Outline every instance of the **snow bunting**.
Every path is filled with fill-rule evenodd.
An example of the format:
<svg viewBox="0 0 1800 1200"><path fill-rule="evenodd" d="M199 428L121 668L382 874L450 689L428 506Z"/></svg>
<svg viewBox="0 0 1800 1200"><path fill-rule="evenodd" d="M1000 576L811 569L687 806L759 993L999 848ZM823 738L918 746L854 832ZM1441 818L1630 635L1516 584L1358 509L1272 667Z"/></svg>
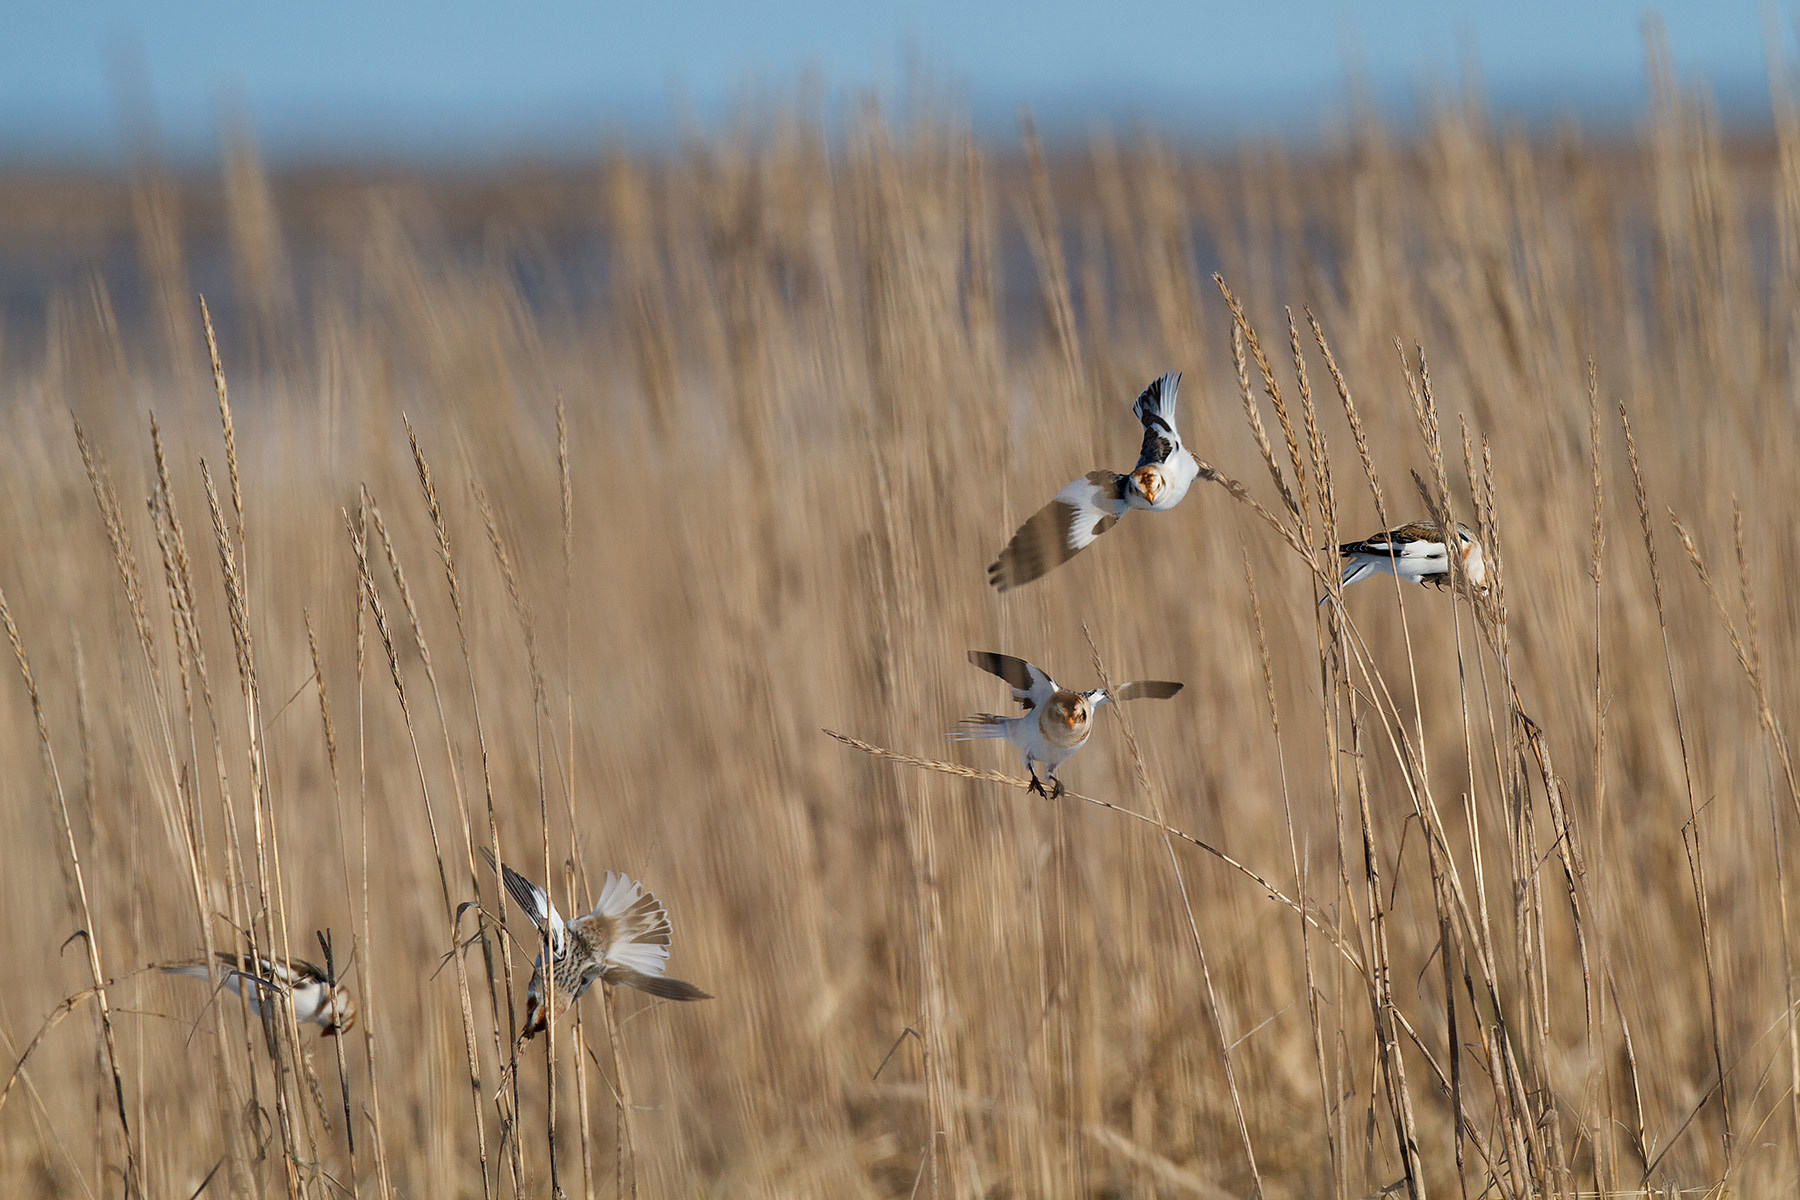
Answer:
<svg viewBox="0 0 1800 1200"><path fill-rule="evenodd" d="M1053 500L1024 523L989 568L989 583L1003 592L1033 581L1074 556L1119 521L1128 510L1168 511L1180 503L1199 474L1199 463L1184 446L1175 427L1174 418L1180 372L1170 372L1148 384L1132 407L1145 432L1138 464L1129 475L1098 469L1068 483Z"/></svg>
<svg viewBox="0 0 1800 1200"><path fill-rule="evenodd" d="M1110 693L1102 688L1081 692L1063 689L1040 668L1021 659L993 652L969 651L969 662L1011 684L1013 698L1026 710L1016 718L984 713L965 719L945 736L953 740L1003 739L1019 750L1031 781L1030 790L1042 796L1061 796L1065 789L1055 770L1085 744L1092 730L1094 713L1101 704L1142 698L1167 699L1181 691L1183 683L1163 681L1134 681L1119 686ZM1047 792L1034 764L1042 764L1054 790Z"/></svg>
<svg viewBox="0 0 1800 1200"><path fill-rule="evenodd" d="M544 891L509 866L499 863L485 846L481 851L492 869L500 875L507 891L548 941L553 991L565 998L559 1012L581 998L597 978L615 986L630 986L665 999L689 1001L713 998L693 985L664 975L673 930L667 912L655 897L625 875L607 871L599 899L591 913L565 922ZM523 1038L530 1038L545 1028L547 1021L543 951L539 951L528 988Z"/></svg>
<svg viewBox="0 0 1800 1200"><path fill-rule="evenodd" d="M1439 525L1434 521L1411 523L1357 542L1340 545L1339 552L1343 559L1342 587L1346 588L1378 572L1393 574L1403 580L1444 587L1450 579L1446 544ZM1457 550L1463 571L1472 587L1479 592L1486 591L1486 568L1482 548L1469 528L1458 523L1456 530Z"/></svg>
<svg viewBox="0 0 1800 1200"><path fill-rule="evenodd" d="M200 961L167 965L160 969L166 973L205 979L222 978L222 985L247 998L254 1013L266 1021L276 1012L265 1000L279 994L290 998L297 1023L319 1025L322 1036L336 1036L348 1031L355 1024L358 1014L354 996L341 981L332 985L323 969L306 960L292 959L285 962L265 957L244 956L245 969L240 969L236 956L227 950L216 953L217 966L212 968Z"/></svg>

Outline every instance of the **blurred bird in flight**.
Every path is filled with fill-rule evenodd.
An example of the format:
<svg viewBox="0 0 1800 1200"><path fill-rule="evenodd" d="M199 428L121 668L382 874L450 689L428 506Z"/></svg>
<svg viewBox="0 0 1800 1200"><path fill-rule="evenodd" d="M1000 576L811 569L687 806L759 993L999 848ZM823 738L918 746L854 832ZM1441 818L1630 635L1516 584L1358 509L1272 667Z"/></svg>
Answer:
<svg viewBox="0 0 1800 1200"><path fill-rule="evenodd" d="M1180 439L1174 420L1180 372L1171 372L1149 383L1132 407L1145 432L1138 465L1128 474L1096 469L1062 487L1053 500L1024 523L989 568L989 582L1002 593L1034 580L1073 557L1119 521L1128 510L1167 511L1179 504L1200 472L1199 464Z"/></svg>
<svg viewBox="0 0 1800 1200"><path fill-rule="evenodd" d="M1030 790L1040 795L1061 796L1066 788L1055 771L1088 740L1097 708L1106 703L1144 698L1167 699L1178 693L1184 684L1165 681L1133 681L1111 690L1099 688L1084 692L1063 689L1041 668L1015 657L992 652L969 651L970 663L1005 680L1025 711L1015 718L985 713L966 718L945 736L953 740L1003 739L1021 752L1023 765L1031 777ZM1035 765L1042 764L1054 790L1047 792Z"/></svg>
<svg viewBox="0 0 1800 1200"><path fill-rule="evenodd" d="M665 999L688 1001L708 999L712 996L689 983L664 975L673 931L668 914L657 898L622 873L606 872L599 899L591 913L565 922L544 891L512 868L501 863L485 847L481 850L490 867L500 875L508 892L549 943L551 991L562 999L559 1013L581 998L597 978L613 986L630 986ZM540 950L528 988L525 1020L521 1036L527 1039L544 1030L548 1019L544 954Z"/></svg>

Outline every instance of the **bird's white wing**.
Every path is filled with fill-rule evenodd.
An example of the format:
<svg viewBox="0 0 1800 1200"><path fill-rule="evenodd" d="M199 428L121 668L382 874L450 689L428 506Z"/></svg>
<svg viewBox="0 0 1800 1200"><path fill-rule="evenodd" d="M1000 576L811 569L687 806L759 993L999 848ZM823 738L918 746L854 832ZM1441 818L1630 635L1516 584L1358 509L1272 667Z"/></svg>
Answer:
<svg viewBox="0 0 1800 1200"><path fill-rule="evenodd" d="M1137 467L1165 463L1183 449L1174 418L1180 378L1180 372L1170 372L1151 382L1134 402L1133 411L1144 428L1144 439Z"/></svg>
<svg viewBox="0 0 1800 1200"><path fill-rule="evenodd" d="M1035 709L1049 699L1057 690L1057 685L1047 673L1037 666L1017 657L988 651L970 651L967 656L971 664L1004 680L1011 686L1013 695L1026 709Z"/></svg>
<svg viewBox="0 0 1800 1200"><path fill-rule="evenodd" d="M1124 498L1124 477L1113 471L1096 470L1066 484L1049 503L1025 521L989 568L989 582L1002 592L1032 581L1068 560L1116 523L1128 508Z"/></svg>
<svg viewBox="0 0 1800 1200"><path fill-rule="evenodd" d="M548 934L551 954L555 957L562 955L565 944L565 922L550 900L546 892L509 866L498 862L488 848L482 847L482 854L492 869L500 874L507 891L540 931Z"/></svg>

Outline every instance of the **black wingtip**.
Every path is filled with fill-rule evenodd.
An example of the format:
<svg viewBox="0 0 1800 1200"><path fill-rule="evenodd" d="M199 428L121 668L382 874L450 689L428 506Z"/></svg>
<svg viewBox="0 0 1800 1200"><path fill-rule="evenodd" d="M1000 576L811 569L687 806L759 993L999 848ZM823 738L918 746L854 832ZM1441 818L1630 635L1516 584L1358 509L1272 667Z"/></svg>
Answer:
<svg viewBox="0 0 1800 1200"><path fill-rule="evenodd" d="M1147 384L1133 405L1134 413L1147 425L1153 423L1166 431L1171 429L1169 422L1160 412L1150 412L1152 407L1160 410L1165 397L1165 380L1170 389L1178 389L1181 377L1181 371L1172 371L1158 376Z"/></svg>
<svg viewBox="0 0 1800 1200"><path fill-rule="evenodd" d="M548 925L548 911L539 912L539 889L521 874L509 866L501 864L499 869L505 889L519 907L535 925ZM548 907L548 893L545 892L543 904Z"/></svg>

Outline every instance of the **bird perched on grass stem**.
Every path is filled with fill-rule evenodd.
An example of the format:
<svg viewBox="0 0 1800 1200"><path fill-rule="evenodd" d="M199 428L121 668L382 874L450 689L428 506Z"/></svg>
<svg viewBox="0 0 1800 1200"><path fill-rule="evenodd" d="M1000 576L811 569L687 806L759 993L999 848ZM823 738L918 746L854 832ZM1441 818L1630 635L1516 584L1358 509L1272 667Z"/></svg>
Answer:
<svg viewBox="0 0 1800 1200"><path fill-rule="evenodd" d="M1341 587L1346 588L1377 573L1389 573L1403 580L1444 587L1450 582L1449 550L1439 524L1433 521L1410 523L1359 541L1342 544L1338 549L1343 561ZM1487 591L1487 568L1482 548L1469 527L1457 524L1455 538L1456 552L1469 585L1477 592Z"/></svg>
<svg viewBox="0 0 1800 1200"><path fill-rule="evenodd" d="M970 663L1005 680L1025 711L1015 718L985 713L964 719L945 736L953 740L1001 739L1021 751L1022 762L1031 779L1030 790L1036 794L1057 797L1066 789L1055 771L1088 740L1098 706L1111 702L1144 698L1167 699L1179 693L1183 683L1156 680L1128 682L1109 691L1103 688L1082 692L1061 688L1045 671L1023 659L993 652L969 651ZM1042 764L1054 790L1047 792L1035 766Z"/></svg>

